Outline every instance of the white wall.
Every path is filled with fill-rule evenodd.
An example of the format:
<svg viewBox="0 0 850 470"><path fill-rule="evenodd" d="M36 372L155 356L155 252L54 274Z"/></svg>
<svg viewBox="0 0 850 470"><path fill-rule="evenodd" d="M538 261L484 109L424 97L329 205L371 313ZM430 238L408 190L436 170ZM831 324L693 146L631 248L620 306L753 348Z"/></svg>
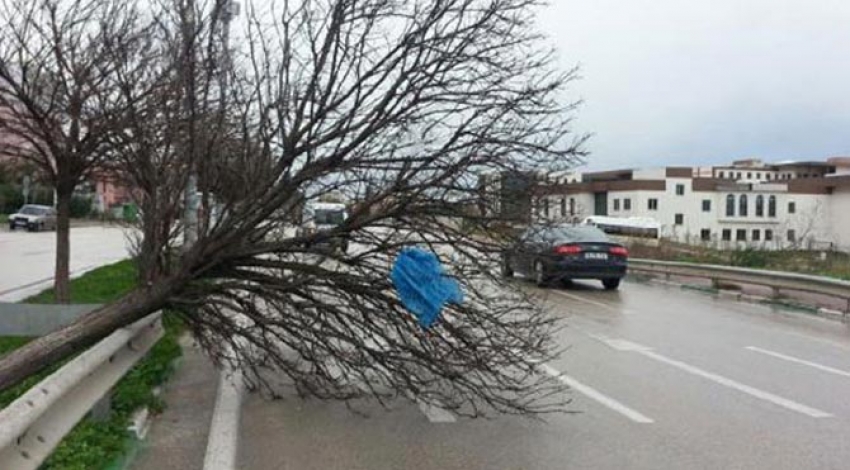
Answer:
<svg viewBox="0 0 850 470"><path fill-rule="evenodd" d="M661 168L639 169L633 171L633 179L638 180L661 180L666 178L666 168Z"/></svg>
<svg viewBox="0 0 850 470"><path fill-rule="evenodd" d="M828 220L833 238L836 242L839 249L846 251L850 251L850 188L841 188L836 190L829 198Z"/></svg>
<svg viewBox="0 0 850 470"><path fill-rule="evenodd" d="M775 249L796 246L803 247L824 248L830 243L850 252L850 188L841 189L830 195L818 194L789 194L786 184L760 184L752 191L716 191L694 192L691 178L667 178L665 191L609 191L608 196L608 215L614 217L638 217L655 219L661 226L661 236L684 242L706 244L720 248L741 248L747 246L770 249ZM569 198L576 200L576 217L583 218L594 214L594 197L593 193L548 196L550 208L548 221L561 221L569 218ZM726 198L730 193L735 197L735 216L726 217ZM739 213L739 197L744 194L748 197L748 216L742 217ZM635 178L657 179L659 170L635 171ZM761 194L764 198L764 216L756 216L756 199ZM769 196L777 197L776 217L769 217ZM707 228L712 236L709 242L701 241L701 232ZM568 218L561 217L560 202L565 198ZM793 243L787 240L788 230L795 230L797 241ZM736 241L738 230L745 230L746 242ZM649 210L649 199L658 199L657 210ZM675 214L683 214L684 224L675 225ZM730 230L731 241L722 241L723 230ZM710 200L710 210L706 213L702 208L703 200ZM765 230L773 231L773 241L765 241ZM796 213L789 213L789 202L795 202ZM684 185L684 195L676 194L678 184ZM631 200L631 210L625 210L625 199ZM538 220L542 220L542 206L538 206ZM759 241L753 241L754 230L759 232ZM614 210L614 200L619 200L619 210Z"/></svg>

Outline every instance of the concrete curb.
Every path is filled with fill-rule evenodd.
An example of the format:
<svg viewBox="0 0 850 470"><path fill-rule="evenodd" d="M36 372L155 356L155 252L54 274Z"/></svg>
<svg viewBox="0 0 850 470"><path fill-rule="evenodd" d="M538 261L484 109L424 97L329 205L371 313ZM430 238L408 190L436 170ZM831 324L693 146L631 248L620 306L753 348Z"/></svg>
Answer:
<svg viewBox="0 0 850 470"><path fill-rule="evenodd" d="M713 294L721 298L729 299L743 302L784 307L804 312L810 312L815 315L832 320L846 323L848 319L848 315L841 311L837 310L779 301L759 295L745 294L739 291L724 289L719 290L712 288L667 280L650 276L646 276L642 278L653 283L668 286L699 291Z"/></svg>
<svg viewBox="0 0 850 470"><path fill-rule="evenodd" d="M824 317L843 322L846 322L848 316L843 312L837 310L824 308L817 308L817 314Z"/></svg>

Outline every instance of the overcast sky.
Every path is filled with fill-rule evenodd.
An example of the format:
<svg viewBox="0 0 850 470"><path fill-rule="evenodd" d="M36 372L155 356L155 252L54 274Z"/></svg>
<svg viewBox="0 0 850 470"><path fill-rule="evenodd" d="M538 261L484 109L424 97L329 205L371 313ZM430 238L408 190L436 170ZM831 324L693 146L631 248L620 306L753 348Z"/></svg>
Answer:
<svg viewBox="0 0 850 470"><path fill-rule="evenodd" d="M818 159L839 155L850 155L850 0L552 0L540 16L540 24L558 51L563 68L580 64L582 80L573 84L569 96L585 100L577 116L576 130L595 134L589 143L589 169L721 163L752 155L770 161L794 159Z"/></svg>

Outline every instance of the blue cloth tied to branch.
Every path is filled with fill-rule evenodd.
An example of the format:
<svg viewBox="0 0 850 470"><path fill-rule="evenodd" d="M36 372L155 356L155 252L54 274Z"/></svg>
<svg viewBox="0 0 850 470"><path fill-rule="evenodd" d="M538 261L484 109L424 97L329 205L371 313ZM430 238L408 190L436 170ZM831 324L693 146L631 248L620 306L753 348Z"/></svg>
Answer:
<svg viewBox="0 0 850 470"><path fill-rule="evenodd" d="M463 294L458 282L445 274L442 266L434 253L418 248L405 248L399 254L391 272L391 278L402 304L415 315L420 325L425 329L429 328L438 318L443 307L447 303L461 304L463 300Z"/></svg>

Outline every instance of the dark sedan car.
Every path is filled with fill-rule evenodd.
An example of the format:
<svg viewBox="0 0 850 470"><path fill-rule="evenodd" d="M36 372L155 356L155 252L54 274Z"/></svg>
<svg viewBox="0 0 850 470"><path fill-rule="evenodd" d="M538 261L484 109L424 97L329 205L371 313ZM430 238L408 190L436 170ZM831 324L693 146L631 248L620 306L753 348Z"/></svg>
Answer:
<svg viewBox="0 0 850 470"><path fill-rule="evenodd" d="M532 226L523 233L516 244L503 254L502 267L503 275L509 277L518 272L534 279L538 286L545 286L554 281L568 281L574 279L600 279L607 290L617 289L627 270L628 250L622 245L612 241L604 232L592 226L576 225L561 225L559 226Z"/></svg>

